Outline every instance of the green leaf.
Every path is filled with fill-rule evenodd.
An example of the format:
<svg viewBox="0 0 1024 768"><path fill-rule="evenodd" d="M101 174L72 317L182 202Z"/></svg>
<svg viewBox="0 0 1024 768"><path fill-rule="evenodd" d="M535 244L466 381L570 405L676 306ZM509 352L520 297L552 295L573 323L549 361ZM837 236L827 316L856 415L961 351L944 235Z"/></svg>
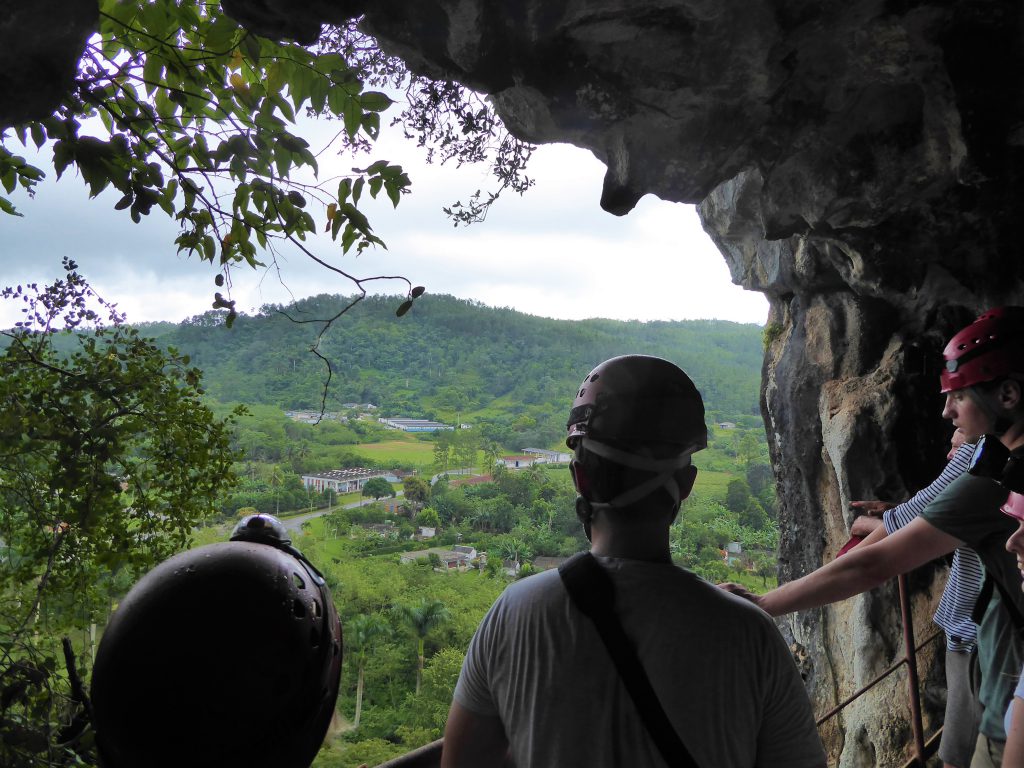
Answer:
<svg viewBox="0 0 1024 768"><path fill-rule="evenodd" d="M268 95L276 95L280 93L285 83L284 68L280 62L275 61L267 67L266 72L265 84Z"/></svg>
<svg viewBox="0 0 1024 768"><path fill-rule="evenodd" d="M258 38L251 33L248 33L242 38L240 46L246 57L254 68L259 66L261 57L261 46Z"/></svg>
<svg viewBox="0 0 1024 768"><path fill-rule="evenodd" d="M46 135L43 126L39 123L34 122L30 126L30 131L33 141L38 149L46 142Z"/></svg>
<svg viewBox="0 0 1024 768"><path fill-rule="evenodd" d="M339 183L337 196L339 205L346 202L352 190L352 183L351 179L346 177L342 179Z"/></svg>
<svg viewBox="0 0 1024 768"><path fill-rule="evenodd" d="M403 316L412 308L413 304L413 300L406 300L398 307L395 314L399 317Z"/></svg>
<svg viewBox="0 0 1024 768"><path fill-rule="evenodd" d="M21 217L23 214L19 213L11 202L7 199L1 196L0 197L0 211L1 211L7 214Z"/></svg>
<svg viewBox="0 0 1024 768"><path fill-rule="evenodd" d="M386 110L393 102L388 96L381 92L369 91L361 94L358 98L362 109L371 112L381 112Z"/></svg>
<svg viewBox="0 0 1024 768"><path fill-rule="evenodd" d="M343 112L343 117L345 129L350 138L355 138L360 128L362 120L362 112L359 107L359 102L352 98L350 98L345 101Z"/></svg>

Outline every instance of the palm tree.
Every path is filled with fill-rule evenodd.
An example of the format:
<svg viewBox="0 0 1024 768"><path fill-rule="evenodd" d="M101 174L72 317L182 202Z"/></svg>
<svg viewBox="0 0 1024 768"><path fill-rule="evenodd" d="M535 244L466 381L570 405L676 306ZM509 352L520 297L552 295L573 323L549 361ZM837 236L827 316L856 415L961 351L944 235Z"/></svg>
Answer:
<svg viewBox="0 0 1024 768"><path fill-rule="evenodd" d="M364 688L364 672L369 653L376 640L389 634L390 626L380 614L361 614L354 617L345 628L344 633L346 655L350 661L357 666L357 679L356 700L353 727L358 728L361 717Z"/></svg>
<svg viewBox="0 0 1024 768"><path fill-rule="evenodd" d="M529 554L527 545L522 539L512 536L508 536L501 539L498 543L498 550L502 558L513 562L513 570L518 571L520 561L519 557L521 553L527 558Z"/></svg>
<svg viewBox="0 0 1024 768"><path fill-rule="evenodd" d="M417 638L418 643L417 647L418 653L416 685L416 694L420 693L424 663L424 653L425 639L432 629L450 618L450 613L442 601L434 599L422 598L418 604L411 606L398 606L399 613L411 626Z"/></svg>

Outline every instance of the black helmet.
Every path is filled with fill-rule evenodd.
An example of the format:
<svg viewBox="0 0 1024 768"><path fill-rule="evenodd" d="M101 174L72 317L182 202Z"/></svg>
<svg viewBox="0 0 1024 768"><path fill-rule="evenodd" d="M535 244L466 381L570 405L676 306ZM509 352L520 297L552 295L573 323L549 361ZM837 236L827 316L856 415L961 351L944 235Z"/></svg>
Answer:
<svg viewBox="0 0 1024 768"><path fill-rule="evenodd" d="M649 479L622 491L608 502L586 500L589 510L626 507L663 488L677 505L688 491L679 485L677 472L691 465L691 454L706 447L707 437L702 398L690 378L676 365L662 358L640 355L627 355L610 359L594 368L583 381L576 395L567 424L567 445L574 450L580 445L586 450L616 464L653 473ZM642 448L654 449L654 455L645 452Z"/></svg>
<svg viewBox="0 0 1024 768"><path fill-rule="evenodd" d="M270 516L256 515L241 522L232 541L205 546L172 557L145 575L122 601L106 629L97 652L91 687L93 717L101 762L105 768L308 768L322 743L333 713L340 680L342 641L340 622L321 574L291 546L280 523Z"/></svg>
<svg viewBox="0 0 1024 768"><path fill-rule="evenodd" d="M662 358L642 355L626 355L609 359L592 370L580 385L567 424L567 446L574 448L579 439L586 437L601 442L659 444L687 449L699 450L706 447L707 441L703 402L691 379L676 365Z"/></svg>

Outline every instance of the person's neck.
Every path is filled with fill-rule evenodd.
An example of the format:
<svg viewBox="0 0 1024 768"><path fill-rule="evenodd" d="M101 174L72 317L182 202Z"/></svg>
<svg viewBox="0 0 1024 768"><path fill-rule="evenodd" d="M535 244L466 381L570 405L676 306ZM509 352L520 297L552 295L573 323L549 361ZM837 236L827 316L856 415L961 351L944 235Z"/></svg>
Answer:
<svg viewBox="0 0 1024 768"><path fill-rule="evenodd" d="M663 536L639 535L639 532L601 532L594 530L591 552L597 556L613 557L644 561L672 563L667 533Z"/></svg>
<svg viewBox="0 0 1024 768"><path fill-rule="evenodd" d="M1024 418L1018 418L1003 435L1000 436L1000 440L1011 450L1013 450L1024 447Z"/></svg>

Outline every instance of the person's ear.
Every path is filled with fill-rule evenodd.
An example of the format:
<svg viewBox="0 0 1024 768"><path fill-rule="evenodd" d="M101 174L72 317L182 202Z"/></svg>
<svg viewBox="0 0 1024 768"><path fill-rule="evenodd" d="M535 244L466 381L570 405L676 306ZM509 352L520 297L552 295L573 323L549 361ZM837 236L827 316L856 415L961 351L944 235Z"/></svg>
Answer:
<svg viewBox="0 0 1024 768"><path fill-rule="evenodd" d="M689 465L678 472L675 479L679 488L680 496L680 501L686 499L691 493L697 473L697 469L694 465Z"/></svg>
<svg viewBox="0 0 1024 768"><path fill-rule="evenodd" d="M589 480L587 476L586 471L582 464L578 460L574 459L570 461L569 467L574 486L577 492L583 496L588 496L589 488Z"/></svg>
<svg viewBox="0 0 1024 768"><path fill-rule="evenodd" d="M1022 404L1022 390L1021 383L1015 379L1007 378L1002 381L999 388L998 397L1000 406L1008 410L1014 410Z"/></svg>

